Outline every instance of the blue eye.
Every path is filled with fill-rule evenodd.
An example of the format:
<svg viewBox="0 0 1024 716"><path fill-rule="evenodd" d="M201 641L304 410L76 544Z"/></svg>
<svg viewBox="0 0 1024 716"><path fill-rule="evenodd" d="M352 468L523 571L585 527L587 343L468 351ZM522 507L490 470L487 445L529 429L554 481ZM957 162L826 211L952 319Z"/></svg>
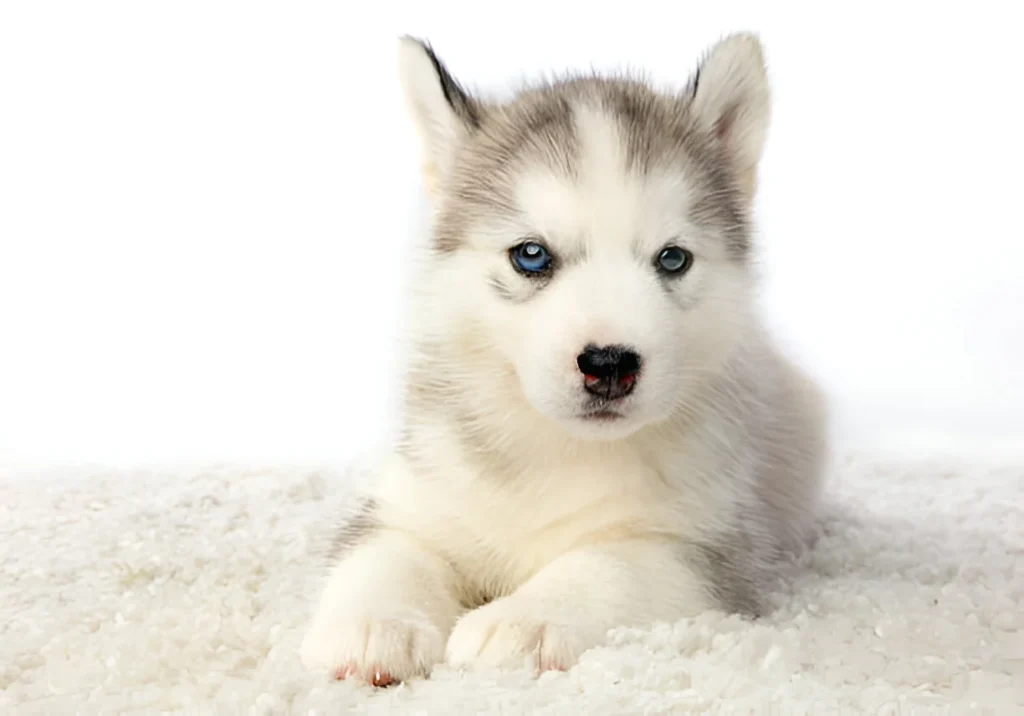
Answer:
<svg viewBox="0 0 1024 716"><path fill-rule="evenodd" d="M688 270L693 260L692 254L686 250L676 246L670 246L665 248L659 253L656 263L659 270L664 273L676 275L681 274Z"/></svg>
<svg viewBox="0 0 1024 716"><path fill-rule="evenodd" d="M536 241L526 241L510 249L510 258L515 268L521 272L528 274L540 274L549 269L552 262L552 257L545 247Z"/></svg>

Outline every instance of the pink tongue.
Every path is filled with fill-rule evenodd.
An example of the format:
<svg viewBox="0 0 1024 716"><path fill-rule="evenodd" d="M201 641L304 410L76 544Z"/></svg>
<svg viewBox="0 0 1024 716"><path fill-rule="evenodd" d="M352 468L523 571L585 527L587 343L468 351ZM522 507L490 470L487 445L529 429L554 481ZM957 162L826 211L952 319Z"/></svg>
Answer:
<svg viewBox="0 0 1024 716"><path fill-rule="evenodd" d="M618 379L620 383L626 384L634 382L635 378L635 374L627 374ZM585 381L588 383L593 383L600 382L601 378L589 374L585 374Z"/></svg>

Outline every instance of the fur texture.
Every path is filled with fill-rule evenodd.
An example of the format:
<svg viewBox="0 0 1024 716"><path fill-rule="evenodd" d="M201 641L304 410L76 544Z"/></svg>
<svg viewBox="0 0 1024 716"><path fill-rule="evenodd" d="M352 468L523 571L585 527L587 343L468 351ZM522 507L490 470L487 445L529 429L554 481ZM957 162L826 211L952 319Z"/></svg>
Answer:
<svg viewBox="0 0 1024 716"><path fill-rule="evenodd" d="M672 96L625 77L573 76L528 86L504 103L473 96L451 75L427 44L407 37L400 42L402 84L419 134L432 210L430 249L415 277L402 439L376 466L374 488L343 532L322 600L301 651L307 666L383 684L428 674L435 663L567 669L613 627L671 621L714 608L756 617L779 560L808 543L826 450L825 406L816 386L775 349L754 314L751 209L769 118L769 92L761 45L755 36L739 33L713 46L683 90ZM579 357L590 346L636 357L628 372L616 363L601 378Z"/></svg>

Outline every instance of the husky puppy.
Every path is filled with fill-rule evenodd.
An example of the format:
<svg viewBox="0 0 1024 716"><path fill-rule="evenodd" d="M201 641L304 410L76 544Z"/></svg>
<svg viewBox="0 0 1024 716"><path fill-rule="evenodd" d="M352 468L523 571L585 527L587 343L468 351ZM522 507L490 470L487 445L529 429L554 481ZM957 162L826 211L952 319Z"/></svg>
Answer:
<svg viewBox="0 0 1024 716"><path fill-rule="evenodd" d="M435 664L568 670L584 650L602 643L611 627L673 621L711 609L757 616L783 556L809 543L827 446L825 401L816 385L777 350L756 316L752 207L771 108L761 41L753 34L734 34L712 46L681 92L666 92L626 76L574 75L527 85L505 101L475 96L453 77L428 44L406 36L399 43L401 81L421 143L431 205L429 251L415 273L401 438L374 467L374 487L344 525L321 601L300 651L307 667L383 685L429 674Z"/></svg>

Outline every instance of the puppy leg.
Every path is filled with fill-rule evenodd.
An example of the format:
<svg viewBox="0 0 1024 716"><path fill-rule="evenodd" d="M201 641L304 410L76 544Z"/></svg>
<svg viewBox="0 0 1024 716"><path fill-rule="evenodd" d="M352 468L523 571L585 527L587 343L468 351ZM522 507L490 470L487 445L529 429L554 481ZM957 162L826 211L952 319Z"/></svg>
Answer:
<svg viewBox="0 0 1024 716"><path fill-rule="evenodd" d="M309 669L327 671L339 678L356 677L377 685L385 685L428 674L434 664L443 659L445 641L461 609L453 595L455 576L447 563L405 534L381 529L345 555L332 571L311 625L301 647L300 658Z"/></svg>
<svg viewBox="0 0 1024 716"><path fill-rule="evenodd" d="M672 621L696 614L712 606L707 582L686 558L684 550L672 542L640 539L577 549L554 560L512 594L465 614L457 623L447 643L446 660L455 665L565 670L573 666L582 652L603 642L609 629L619 626L646 626L659 621Z"/></svg>

